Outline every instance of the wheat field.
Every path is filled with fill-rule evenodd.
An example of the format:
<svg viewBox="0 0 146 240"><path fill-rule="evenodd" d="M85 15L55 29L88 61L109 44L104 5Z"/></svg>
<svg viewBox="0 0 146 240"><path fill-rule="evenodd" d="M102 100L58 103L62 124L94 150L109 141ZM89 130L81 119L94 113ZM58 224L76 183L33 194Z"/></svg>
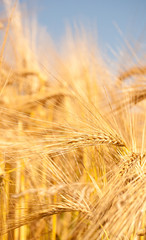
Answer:
<svg viewBox="0 0 146 240"><path fill-rule="evenodd" d="M121 60L117 53L116 61L103 57L95 39L84 30L78 29L75 36L68 30L59 51L43 28L24 14L18 3L13 6L10 1L4 0L5 17L0 19L0 154L0 240L7 240L124 240L146 240L146 234L146 61L146 56L143 50L143 43L137 43L134 47L127 45Z"/></svg>

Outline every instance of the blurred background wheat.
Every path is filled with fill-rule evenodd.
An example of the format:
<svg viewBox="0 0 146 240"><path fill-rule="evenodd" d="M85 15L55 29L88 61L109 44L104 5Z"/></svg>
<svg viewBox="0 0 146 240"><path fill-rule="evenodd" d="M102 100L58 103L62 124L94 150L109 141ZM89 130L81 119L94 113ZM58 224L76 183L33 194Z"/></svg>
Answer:
<svg viewBox="0 0 146 240"><path fill-rule="evenodd" d="M74 36L69 30L64 43L63 54L56 50L49 37L45 35L46 45L38 41L38 37L42 29L37 30L31 22L27 24L18 3L12 5L10 1L4 0L5 18L0 21L0 38L1 42L0 55L0 198L0 240L33 240L38 239L43 240L47 239L58 240L125 240L146 240L146 234L146 124L146 73L145 52L139 55L138 50L134 49L132 58L125 56L125 65L120 67L118 73L111 70L103 59L93 38L84 31ZM49 58L43 58L44 52Z"/></svg>

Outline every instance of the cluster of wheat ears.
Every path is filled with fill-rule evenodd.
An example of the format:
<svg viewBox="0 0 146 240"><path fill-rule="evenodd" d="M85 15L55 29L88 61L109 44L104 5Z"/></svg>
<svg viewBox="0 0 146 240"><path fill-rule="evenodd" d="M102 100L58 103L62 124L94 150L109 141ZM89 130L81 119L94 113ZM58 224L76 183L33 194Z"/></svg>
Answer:
<svg viewBox="0 0 146 240"><path fill-rule="evenodd" d="M33 240L37 239L66 240L144 240L146 236L146 144L145 136L146 118L146 67L143 46L138 43L133 47L125 40L126 51L123 50L121 58L116 57L116 61L103 60L96 45L96 41L83 31L77 31L75 37L68 31L66 36L60 44L59 50L56 50L45 30L39 27L33 19L29 22L29 17L21 12L17 5L11 6L12 1L4 1L5 15L0 21L0 151L0 240Z"/></svg>

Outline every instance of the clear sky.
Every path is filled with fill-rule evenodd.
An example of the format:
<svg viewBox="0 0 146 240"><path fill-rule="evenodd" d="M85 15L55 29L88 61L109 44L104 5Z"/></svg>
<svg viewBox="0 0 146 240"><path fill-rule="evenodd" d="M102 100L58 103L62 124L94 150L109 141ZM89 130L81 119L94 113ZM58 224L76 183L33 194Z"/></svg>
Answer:
<svg viewBox="0 0 146 240"><path fill-rule="evenodd" d="M126 38L131 39L137 40L141 37L142 41L146 40L146 0L20 0L20 2L25 3L28 7L30 11L32 10L36 13L38 20L41 25L46 26L48 32L55 42L58 43L65 33L66 25L70 25L72 29L75 23L77 25L83 24L84 28L88 30L97 32L98 39L100 44L105 48L108 46L112 47L113 49L118 48L119 44L122 39L118 30L118 27Z"/></svg>

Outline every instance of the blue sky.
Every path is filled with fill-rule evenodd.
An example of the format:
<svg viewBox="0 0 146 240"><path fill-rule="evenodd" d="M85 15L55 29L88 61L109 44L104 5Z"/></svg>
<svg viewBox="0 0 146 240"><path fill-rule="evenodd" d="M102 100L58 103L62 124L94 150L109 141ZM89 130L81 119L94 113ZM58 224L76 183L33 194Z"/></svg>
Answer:
<svg viewBox="0 0 146 240"><path fill-rule="evenodd" d="M20 0L21 3L25 3L29 10L35 12L38 20L41 25L46 26L48 32L55 42L57 44L65 33L67 23L74 30L74 24L78 25L82 24L87 31L96 32L99 42L103 48L107 48L109 46L114 49L118 48L124 37L121 36L118 30L118 27L124 36L131 41L135 40L142 39L142 41L146 40L146 0Z"/></svg>

